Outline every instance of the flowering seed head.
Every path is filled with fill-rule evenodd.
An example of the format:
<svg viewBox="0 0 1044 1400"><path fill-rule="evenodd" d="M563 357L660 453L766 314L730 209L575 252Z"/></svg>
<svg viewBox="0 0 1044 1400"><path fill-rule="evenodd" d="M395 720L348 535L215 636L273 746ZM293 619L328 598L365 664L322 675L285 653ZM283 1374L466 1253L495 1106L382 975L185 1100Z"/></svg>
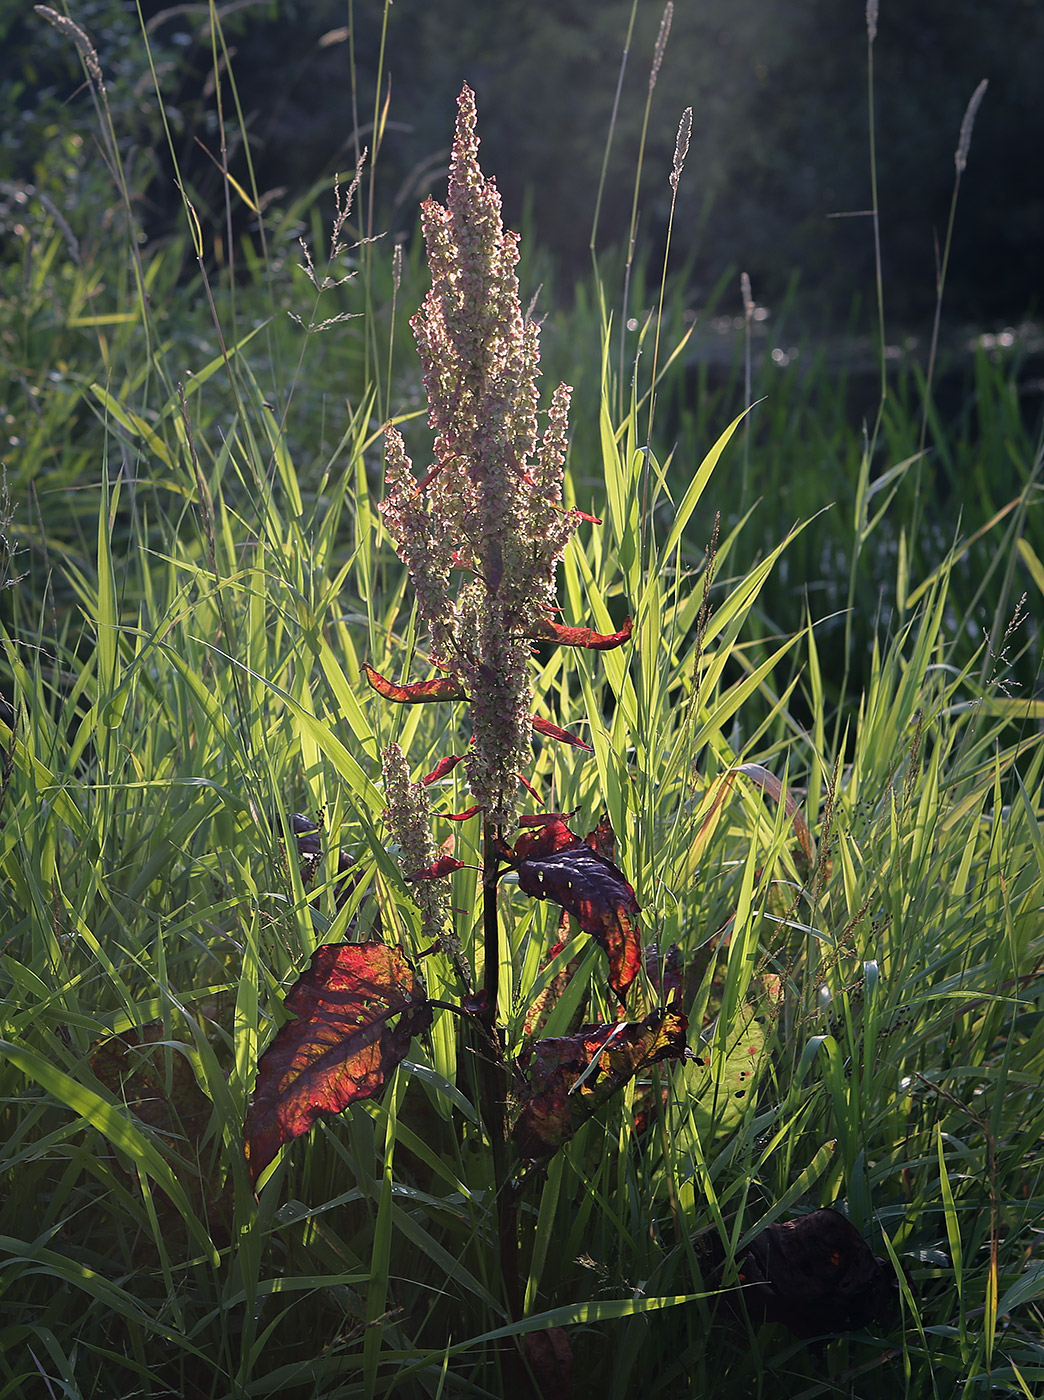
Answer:
<svg viewBox="0 0 1044 1400"><path fill-rule="evenodd" d="M430 810L426 788L422 784L412 782L404 755L398 744L392 743L383 751L382 762L386 804L383 816L400 849L399 864L404 874L410 875L431 865L438 854L430 829ZM449 899L446 886L442 880L417 880L411 886L413 897L421 912L421 937L424 942L440 940L449 912Z"/></svg>
<svg viewBox="0 0 1044 1400"><path fill-rule="evenodd" d="M561 508L570 390L564 384L554 393L544 434L538 436L539 329L522 314L517 281L518 237L502 227L500 194L478 165L474 96L466 85L460 95L446 206L429 199L422 205L422 224L433 285L412 323L423 367L436 462L418 482L398 432L389 428L387 495L381 509L399 555L409 568L421 614L430 629L433 660L461 678L472 702L474 744L468 755L468 777L475 800L495 824L511 826L516 812L517 772L528 763L531 720L528 634L533 620L553 606L556 567L581 516ZM454 593L449 582L455 567L473 575Z"/></svg>

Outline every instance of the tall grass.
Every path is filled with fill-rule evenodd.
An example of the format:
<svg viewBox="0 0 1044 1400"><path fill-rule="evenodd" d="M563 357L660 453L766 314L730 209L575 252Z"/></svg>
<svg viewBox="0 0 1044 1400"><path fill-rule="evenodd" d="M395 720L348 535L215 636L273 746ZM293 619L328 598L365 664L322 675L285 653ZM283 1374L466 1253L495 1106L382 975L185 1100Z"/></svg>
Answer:
<svg viewBox="0 0 1044 1400"><path fill-rule="evenodd" d="M592 757L541 747L533 780L582 823L608 809L651 943L682 948L692 1045L703 1062L666 1069L581 1130L523 1195L525 1320L509 1320L493 1264L490 1156L445 1012L381 1103L359 1105L288 1150L255 1198L242 1157L242 1123L259 1053L281 1020L283 995L318 944L373 932L410 946L419 921L381 824L380 748L396 737L420 773L461 740L429 706L393 715L360 684L361 659L396 677L419 641L401 570L380 530L377 434L387 414L416 412L420 394L401 323L420 298L420 268L407 258L392 310L393 251L369 245L367 278L316 291L291 255L295 228L308 227L313 265L322 268L319 233L306 204L273 218L235 295L204 256L190 282L173 277L176 249L143 252L144 299L134 290L129 251L91 254L122 271L113 322L77 325L93 269L68 262L65 234L41 214L18 351L39 403L11 463L14 556L2 601L0 1042L3 1298L0 1308L0 1396L320 1397L496 1394L489 1359L510 1332L568 1326L578 1395L1032 1395L1044 1377L1037 1228L1043 1206L1041 704L1011 684L1037 662L1014 623L1023 567L1040 578L1035 492L1039 460L1007 380L983 352L975 364L979 441L928 416L937 462L965 503L959 537L908 536L909 492L934 490L917 458L921 406L912 377L885 405L877 460L863 452L823 374L775 382L751 420L750 485L772 508L765 527L735 505L741 450L730 386L693 395L662 381L657 422L678 425L674 454L647 448L641 393L618 368L619 327L596 295L544 334L551 362L559 323L599 349L591 363L553 369L579 385L569 492L605 519L569 547L562 593L563 620L607 629L634 615L634 646L596 658L538 657L536 687L543 712L590 737ZM836 1203L894 1267L901 1312L893 1326L834 1338L818 1356L778 1327L752 1331L736 1305L734 1262L763 1225ZM542 963L555 931L547 907L507 897L503 999L517 1040L524 1008L564 962ZM545 1033L564 1032L581 1003L612 1017L589 953ZM846 527L827 534L818 482L791 469L814 430ZM459 832L452 904L474 909L480 853ZM294 850L293 811L321 820L323 855L313 875ZM439 812L466 805L456 773L437 792ZM665 307L662 347L682 337L681 304ZM995 453L1007 442L1012 479L998 497ZM307 325L367 310L367 322ZM355 860L347 899L340 851ZM345 244L333 280L357 258Z"/></svg>

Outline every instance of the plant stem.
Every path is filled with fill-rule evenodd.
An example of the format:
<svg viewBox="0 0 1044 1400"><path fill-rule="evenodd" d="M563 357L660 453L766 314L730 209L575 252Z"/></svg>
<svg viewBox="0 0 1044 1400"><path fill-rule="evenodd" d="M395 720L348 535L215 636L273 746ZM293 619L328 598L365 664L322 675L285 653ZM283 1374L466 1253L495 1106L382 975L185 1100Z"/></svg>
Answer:
<svg viewBox="0 0 1044 1400"><path fill-rule="evenodd" d="M483 820L483 870L482 874L484 963L483 984L486 1002L480 1017L485 1033L480 1062L481 1113L491 1144L496 1205L499 1261L510 1318L516 1320L521 1317L518 1262L517 1218L518 1191L510 1179L506 1125L507 1075L497 1019L499 990L500 944L497 887L500 862L498 829L493 822Z"/></svg>

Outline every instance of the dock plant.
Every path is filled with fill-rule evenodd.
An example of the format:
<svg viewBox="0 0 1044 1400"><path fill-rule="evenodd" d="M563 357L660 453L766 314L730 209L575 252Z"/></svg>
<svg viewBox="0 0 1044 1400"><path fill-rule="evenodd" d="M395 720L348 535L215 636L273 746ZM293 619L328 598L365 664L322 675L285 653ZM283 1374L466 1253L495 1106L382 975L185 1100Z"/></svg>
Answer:
<svg viewBox="0 0 1044 1400"><path fill-rule="evenodd" d="M533 711L532 655L535 645L610 651L631 641L631 618L612 634L557 622L556 572L570 539L583 522L601 523L562 502L570 388L555 389L542 434L538 430L539 328L522 310L515 271L519 239L502 225L500 195L478 166L474 96L465 85L460 97L446 206L427 199L421 216L433 286L411 323L423 366L435 460L417 477L398 428L387 428L384 522L407 569L427 636L428 678L400 684L365 666L369 686L393 705L464 705L472 734L464 754L445 754L433 770L416 782L398 742L383 749L385 819L421 913L421 945L411 955L380 940L321 946L286 1000L293 1014L263 1055L246 1128L246 1152L255 1181L285 1143L305 1132L318 1117L380 1093L442 1001L429 1001L417 966L423 957L443 952L457 971L459 1024L479 1066L477 1091L493 1173L498 1261L509 1315L519 1315L518 1203L525 1179L572 1137L578 1127L642 1071L663 1060L689 1058L678 976L667 973L633 1020L642 951L635 892L614 860L614 836L607 819L583 837L569 826L570 814L546 811L528 777L533 733L590 752L589 744ZM607 987L619 1016L547 1040L528 1035L512 1060L502 1032L499 973L504 945L498 884L511 871L524 894L559 905L563 927L571 915L605 954ZM481 822L481 911L451 911L444 881L465 863L434 845L427 789L464 763L472 805L456 818ZM453 921L480 917L482 959L477 981L463 957ZM547 990L532 1022L538 1028L550 1009Z"/></svg>

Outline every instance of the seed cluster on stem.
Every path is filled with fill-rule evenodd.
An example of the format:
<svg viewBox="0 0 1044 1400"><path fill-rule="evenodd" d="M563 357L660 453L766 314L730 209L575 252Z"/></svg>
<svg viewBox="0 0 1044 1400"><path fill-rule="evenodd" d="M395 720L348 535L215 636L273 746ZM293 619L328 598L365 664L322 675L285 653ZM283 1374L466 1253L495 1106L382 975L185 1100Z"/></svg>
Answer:
<svg viewBox="0 0 1044 1400"><path fill-rule="evenodd" d="M478 167L474 96L466 85L460 95L446 207L429 198L422 207L422 223L433 284L412 324L422 362L434 440L434 464L419 482L398 429L387 429L386 497L381 508L398 554L410 571L420 613L429 630L432 661L461 682L470 697L474 741L467 758L469 786L488 823L508 830L515 824L519 772L529 764L531 726L530 639L536 622L553 610L556 567L582 515L561 507L570 389L564 383L555 390L543 434L538 434L539 329L522 312L517 282L518 236L502 227L500 193ZM456 587L452 576L460 569L472 577Z"/></svg>

